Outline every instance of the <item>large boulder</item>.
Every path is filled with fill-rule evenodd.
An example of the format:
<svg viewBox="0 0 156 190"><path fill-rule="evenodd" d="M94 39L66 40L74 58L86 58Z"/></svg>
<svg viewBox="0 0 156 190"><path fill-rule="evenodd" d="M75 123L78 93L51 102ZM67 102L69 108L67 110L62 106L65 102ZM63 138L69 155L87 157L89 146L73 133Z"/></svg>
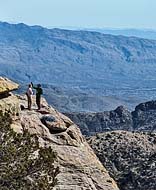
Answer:
<svg viewBox="0 0 156 190"><path fill-rule="evenodd" d="M64 122L58 120L54 117L51 115L46 115L42 117L41 120L44 125L49 129L51 133L62 132L66 130L67 128Z"/></svg>
<svg viewBox="0 0 156 190"><path fill-rule="evenodd" d="M19 101L17 97L11 93L10 92L14 90L18 89L19 85L6 78L0 77L0 112L3 114L8 113L12 115L13 116L18 116L19 114Z"/></svg>
<svg viewBox="0 0 156 190"><path fill-rule="evenodd" d="M18 98L14 95L11 95L5 98L1 99L0 100L0 112L4 113L2 114L8 113L13 116L18 116L19 114L19 102Z"/></svg>
<svg viewBox="0 0 156 190"><path fill-rule="evenodd" d="M9 93L11 91L18 89L19 85L12 81L6 78L0 77L0 95L3 94Z"/></svg>
<svg viewBox="0 0 156 190"><path fill-rule="evenodd" d="M17 121L19 121L19 115L20 111L19 106L19 98L18 100L17 96L14 95L10 92L18 88L19 85L9 80L10 79L0 77L0 111L1 117L2 117L7 114L9 114L11 118L12 122L11 123L11 127L14 128L15 131L20 132L21 132L21 124Z"/></svg>

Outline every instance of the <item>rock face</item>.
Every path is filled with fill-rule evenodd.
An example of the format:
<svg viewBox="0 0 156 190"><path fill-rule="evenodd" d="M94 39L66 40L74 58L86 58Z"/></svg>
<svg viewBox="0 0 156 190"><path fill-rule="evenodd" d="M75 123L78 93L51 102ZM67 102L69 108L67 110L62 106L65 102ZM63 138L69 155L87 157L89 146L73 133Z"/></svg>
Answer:
<svg viewBox="0 0 156 190"><path fill-rule="evenodd" d="M103 131L119 130L123 129L128 130L132 130L133 122L131 112L122 106L119 107L113 111L107 111L99 113L65 113L68 117L72 119L80 128L83 134L88 136L93 135L96 133L105 132Z"/></svg>
<svg viewBox="0 0 156 190"><path fill-rule="evenodd" d="M120 190L156 190L156 133L135 133L123 131L117 131L115 132L108 132L101 134L97 134L96 136L88 138L88 141L91 146L100 160L106 167L110 174L117 182L119 186Z"/></svg>
<svg viewBox="0 0 156 190"><path fill-rule="evenodd" d="M17 97L10 93L12 91L18 89L18 87L19 85L9 80L10 79L0 77L0 111L3 113L7 112L6 111L15 116L19 114L19 102L17 98Z"/></svg>
<svg viewBox="0 0 156 190"><path fill-rule="evenodd" d="M9 80L10 79L0 77L0 95L2 95L10 92L11 91L18 89L19 85Z"/></svg>
<svg viewBox="0 0 156 190"><path fill-rule="evenodd" d="M14 116L18 116L19 114L19 101L17 97L13 95L11 95L5 98L1 99L0 100L0 111L3 113L7 112Z"/></svg>
<svg viewBox="0 0 156 190"><path fill-rule="evenodd" d="M137 106L136 105L135 111L131 112L122 106L120 106L116 109L112 111L107 111L99 113L65 113L69 118L79 126L83 134L88 136L107 131L119 130L134 131L156 131L156 101L151 101L143 103L142 103Z"/></svg>
<svg viewBox="0 0 156 190"><path fill-rule="evenodd" d="M60 169L60 173L58 176L58 184L55 189L60 190L119 190L114 180L111 178L106 170L100 162L82 135L78 127L68 118L51 107L47 105L46 101L42 98L42 108L40 111L36 111L36 105L33 104L33 109L30 111L26 109L27 104L25 96L17 96L17 106L23 108L20 112L16 117L12 116L13 120L11 127L17 132L22 133L26 129L32 134L37 134L41 146L51 146L53 150L57 153L58 158L56 164ZM11 108L5 107L5 103L0 109L8 112ZM14 102L14 96L10 94L9 98ZM0 99L0 105L2 101L7 101L7 98ZM12 104L9 104L10 106L12 107Z"/></svg>
<svg viewBox="0 0 156 190"><path fill-rule="evenodd" d="M89 146L86 141L81 134L80 130L78 128L72 121L62 114L61 114L46 104L43 104L43 108L40 112L23 110L21 112L20 121L23 129L28 129L29 133L37 134L40 138L40 143L44 146L51 146L53 150L57 152L58 156L58 164L61 172L58 176L58 184L56 188L61 190L92 189L98 190L100 189L109 190L118 189L114 181L109 176L106 170L98 160L92 150ZM19 97L22 106L25 101L23 97Z"/></svg>
<svg viewBox="0 0 156 190"><path fill-rule="evenodd" d="M148 102L142 103L137 106L136 107L135 111L133 113L132 111L133 121L133 127L135 130L144 131L156 131L156 101L150 101Z"/></svg>

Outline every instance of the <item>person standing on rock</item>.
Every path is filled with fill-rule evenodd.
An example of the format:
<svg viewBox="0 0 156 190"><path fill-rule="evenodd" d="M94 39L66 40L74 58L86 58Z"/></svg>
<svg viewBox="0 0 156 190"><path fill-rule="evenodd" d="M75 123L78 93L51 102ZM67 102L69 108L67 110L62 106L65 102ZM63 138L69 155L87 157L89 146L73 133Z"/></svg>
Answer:
<svg viewBox="0 0 156 190"><path fill-rule="evenodd" d="M41 96L43 93L43 89L41 88L41 84L38 84L37 87L34 86L32 82L31 83L32 87L36 90L36 103L39 111L41 107Z"/></svg>
<svg viewBox="0 0 156 190"><path fill-rule="evenodd" d="M30 84L29 83L28 88L26 92L27 97L28 101L28 109L31 110L32 102L32 94L33 96L32 85Z"/></svg>

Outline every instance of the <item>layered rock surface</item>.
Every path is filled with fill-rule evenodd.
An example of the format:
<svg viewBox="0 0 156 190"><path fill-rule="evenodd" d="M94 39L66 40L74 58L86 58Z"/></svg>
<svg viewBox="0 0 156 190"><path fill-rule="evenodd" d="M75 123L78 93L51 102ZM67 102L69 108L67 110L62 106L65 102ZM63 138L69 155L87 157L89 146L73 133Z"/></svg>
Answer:
<svg viewBox="0 0 156 190"><path fill-rule="evenodd" d="M6 78L0 77L0 95L7 93L9 93L11 91L18 89L19 85L13 82Z"/></svg>
<svg viewBox="0 0 156 190"><path fill-rule="evenodd" d="M108 111L97 113L65 113L69 118L79 126L83 134L88 136L103 132L116 130L137 131L156 131L156 101L151 101L143 103L142 103L137 106L136 105L135 111L131 112L122 106L120 106L116 109L112 111Z"/></svg>
<svg viewBox="0 0 156 190"><path fill-rule="evenodd" d="M15 96L10 92L17 89L18 89L19 85L9 80L10 79L0 77L0 111L3 113L7 112L6 111L10 113L10 114L14 116L18 116L19 112L19 102L16 96Z"/></svg>
<svg viewBox="0 0 156 190"><path fill-rule="evenodd" d="M30 111L26 109L27 105L26 99L25 95L16 97L17 103L15 107L19 109L20 106L22 109L16 116L12 116L13 120L11 126L16 132L21 133L26 129L32 134L37 134L39 138L40 146L51 146L53 150L57 152L58 158L56 164L60 169L60 173L58 176L58 184L55 189L60 190L118 190L117 186L113 179L111 178L106 170L97 158L93 151L83 137L79 129L71 120L48 105L44 99L42 101L42 109L38 113L34 104L33 105L33 109ZM9 97L12 102L8 105L10 106L14 105L14 100L15 96L11 94ZM0 105L2 105L2 102L7 101L7 97L0 100ZM11 107L4 107L5 112L9 111ZM0 109L2 110L3 106Z"/></svg>
<svg viewBox="0 0 156 190"><path fill-rule="evenodd" d="M105 165L110 174L117 182L121 190L156 190L156 133L143 133L139 132L135 133L123 131L115 131L113 132L108 132L91 137L88 140L89 143L94 150L96 154L99 158L101 162Z"/></svg>

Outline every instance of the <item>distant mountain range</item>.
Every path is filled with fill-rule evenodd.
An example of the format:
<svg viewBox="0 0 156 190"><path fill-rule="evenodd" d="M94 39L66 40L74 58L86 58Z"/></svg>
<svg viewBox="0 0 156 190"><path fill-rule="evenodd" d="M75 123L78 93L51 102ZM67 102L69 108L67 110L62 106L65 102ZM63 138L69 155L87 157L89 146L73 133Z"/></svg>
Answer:
<svg viewBox="0 0 156 190"><path fill-rule="evenodd" d="M156 41L152 40L133 37L118 36L107 34L103 34L99 32L83 31L76 31L56 29L47 29L40 26L28 26L22 23L20 24L12 24L0 22L0 75L9 77L22 83L27 83L31 81L44 84L47 86L55 86L62 89L66 89L65 97L72 99L74 104L71 110L74 111L97 111L110 108L111 109L115 108L119 103L113 104L113 100L118 100L118 102L127 102L129 107L133 106L143 100L155 97L156 63ZM71 93L73 90L77 97L73 100ZM64 112L70 103L69 101L63 107ZM111 97L111 101L105 102L106 97ZM83 100L83 105L81 109L79 109L79 104ZM81 99L78 93L86 95ZM98 97L94 105L93 101L94 97ZM61 107L60 100L57 107ZM63 96L59 94L58 99ZM52 99L49 96L49 101ZM64 99L61 100L64 104ZM50 96L48 92L47 95Z"/></svg>
<svg viewBox="0 0 156 190"><path fill-rule="evenodd" d="M120 36L135 37L147 39L156 40L156 29L148 29L144 28L140 29L132 28L104 28L106 27L102 28L91 28L75 27L66 27L60 26L60 28L70 30L84 31L99 32L105 34L118 35L116 36L122 35Z"/></svg>
<svg viewBox="0 0 156 190"><path fill-rule="evenodd" d="M93 31L102 33L106 34L119 35L131 37L136 37L148 39L152 39L156 40L156 30L148 29L116 29L100 28L94 28L90 29L84 29L88 31Z"/></svg>

